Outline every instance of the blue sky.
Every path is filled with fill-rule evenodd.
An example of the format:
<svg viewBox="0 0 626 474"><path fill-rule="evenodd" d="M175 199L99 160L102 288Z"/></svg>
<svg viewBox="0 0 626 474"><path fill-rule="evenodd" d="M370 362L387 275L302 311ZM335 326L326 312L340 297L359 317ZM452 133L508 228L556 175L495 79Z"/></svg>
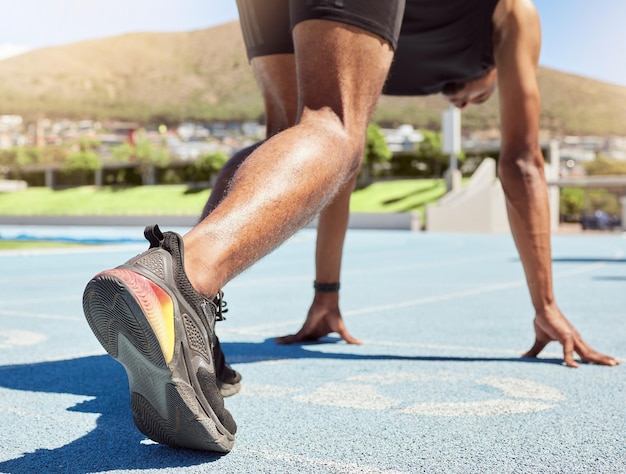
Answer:
<svg viewBox="0 0 626 474"><path fill-rule="evenodd" d="M2 0L2 11L0 17L0 57L8 51L18 51L138 31L185 31L205 28L237 19L236 0ZM626 86L626 0L535 0L542 19L543 45L540 64L560 70Z"/></svg>

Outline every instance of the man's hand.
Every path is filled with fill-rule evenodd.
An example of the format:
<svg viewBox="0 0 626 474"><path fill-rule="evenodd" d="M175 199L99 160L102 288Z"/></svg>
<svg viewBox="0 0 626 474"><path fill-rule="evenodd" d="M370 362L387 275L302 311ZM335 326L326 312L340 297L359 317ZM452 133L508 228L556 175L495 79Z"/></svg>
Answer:
<svg viewBox="0 0 626 474"><path fill-rule="evenodd" d="M350 335L343 320L338 306L327 307L313 302L307 316L307 318L303 326L296 334L275 338L277 344L287 344L316 341L325 336L333 332L338 334L343 340L349 344L362 344L362 342Z"/></svg>
<svg viewBox="0 0 626 474"><path fill-rule="evenodd" d="M549 342L553 341L557 341L561 343L563 347L564 361L567 366L575 368L580 365L574 360L574 351L581 357L582 361L602 365L614 366L620 363L618 359L598 352L588 345L574 327L556 307L545 312L537 314L534 321L536 339L533 347L522 356L525 357L534 358L542 351Z"/></svg>

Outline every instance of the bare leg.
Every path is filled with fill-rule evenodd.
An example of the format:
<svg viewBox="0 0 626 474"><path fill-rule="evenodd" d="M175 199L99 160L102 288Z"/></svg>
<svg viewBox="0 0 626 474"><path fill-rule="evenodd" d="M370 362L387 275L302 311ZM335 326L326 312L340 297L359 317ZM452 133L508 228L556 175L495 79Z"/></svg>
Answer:
<svg viewBox="0 0 626 474"><path fill-rule="evenodd" d="M267 128L267 136L270 137L290 126L295 124L297 109L297 100L295 60L293 55L272 55L253 58L252 64L257 82L264 98ZM340 271L343 245L349 217L349 201L356 179L356 175L339 193L333 201L320 213L316 253L316 282L340 282ZM339 293L316 292L302 329L295 335L277 339L277 343L286 344L306 340L315 340L325 336L332 332L336 332L349 343L359 344L360 342L349 334L342 318L339 308ZM262 142L259 142L236 153L220 171L210 197L204 208L201 220L207 217L217 206L227 194L231 181L238 168Z"/></svg>
<svg viewBox="0 0 626 474"><path fill-rule="evenodd" d="M295 124L297 112L297 96L295 59L293 55L281 54L253 58L251 62L254 75L264 100L266 127L266 136L270 137L283 130ZM262 142L259 142L236 152L220 171L208 201L205 205L202 213L201 220L207 217L209 213L213 211L226 195L233 177L239 167L247 158Z"/></svg>
<svg viewBox="0 0 626 474"><path fill-rule="evenodd" d="M352 26L320 20L299 23L294 29L299 97L302 105L299 124L280 133L258 147L240 167L233 179L230 192L212 213L184 237L186 250L185 269L194 287L203 294L212 296L228 281L280 244L315 216L353 176L359 166L365 139L365 131L386 76L393 54L391 46L378 37Z"/></svg>
<svg viewBox="0 0 626 474"><path fill-rule="evenodd" d="M333 201L321 212L318 225L318 233L316 251L316 281L323 283L339 282L343 248L349 217L349 203L356 179L356 175L337 195ZM362 344L359 340L350 335L343 320L339 307L339 292L324 292L316 291L305 322L300 330L295 334L277 338L276 342L280 344L288 344L305 341L315 341L335 331L345 341L352 344Z"/></svg>

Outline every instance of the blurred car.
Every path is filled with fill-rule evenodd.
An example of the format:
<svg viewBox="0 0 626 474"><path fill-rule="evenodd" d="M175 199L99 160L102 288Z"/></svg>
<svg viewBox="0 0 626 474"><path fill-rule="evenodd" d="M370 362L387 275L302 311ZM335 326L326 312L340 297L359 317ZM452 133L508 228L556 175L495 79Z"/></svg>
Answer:
<svg viewBox="0 0 626 474"><path fill-rule="evenodd" d="M592 213L584 213L581 219L581 225L584 230L613 230L622 226L621 218L616 215L610 215L604 211L598 210Z"/></svg>

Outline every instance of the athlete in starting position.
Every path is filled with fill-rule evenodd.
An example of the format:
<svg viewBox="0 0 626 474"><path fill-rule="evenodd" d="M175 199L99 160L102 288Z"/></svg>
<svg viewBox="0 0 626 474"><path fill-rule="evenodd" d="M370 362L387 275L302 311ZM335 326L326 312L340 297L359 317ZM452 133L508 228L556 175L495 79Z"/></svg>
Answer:
<svg viewBox="0 0 626 474"><path fill-rule="evenodd" d="M355 177L360 165L368 125L392 61L404 9L404 0L312 0L284 3L281 8L290 18L288 30L293 41L291 99L298 102L298 109L285 129L256 148L230 181L229 192L206 218L185 235L161 231L155 226L145 229L151 248L116 268L101 272L88 283L83 296L83 307L90 326L107 352L123 364L128 376L134 422L140 430L153 440L175 446L225 452L234 446L236 424L224 404L216 373L216 342L214 326L221 314L221 287L276 247L311 220ZM260 77L272 77L274 64L261 63L254 68ZM263 1L263 9L280 15ZM245 20L246 4L240 4Z"/></svg>
<svg viewBox="0 0 626 474"><path fill-rule="evenodd" d="M576 368L575 351L583 361L606 365L618 365L617 359L598 352L587 344L557 306L553 292L549 210L543 158L539 143L540 98L536 77L541 41L540 20L531 0L450 0L443 4L438 0L407 0L398 46L383 93L394 95L425 95L442 93L454 105L461 108L486 101L498 87L500 100L501 145L499 175L505 194L510 226L523 266L534 310L535 343L524 357L536 357L551 340L562 343L565 364ZM289 30L289 17L283 14L288 0L239 0L241 25L249 59L263 96L266 110L267 136L271 137L295 123L298 116L297 63ZM339 286L342 251L349 215L349 201L355 182L355 174L319 215L316 261L315 294L304 325L296 334L277 338L281 344L315 340L335 331L348 343L360 343L347 331L339 307ZM203 217L209 214L228 193L231 180L237 181L237 170L259 143L235 154L218 175L218 181L204 209Z"/></svg>

